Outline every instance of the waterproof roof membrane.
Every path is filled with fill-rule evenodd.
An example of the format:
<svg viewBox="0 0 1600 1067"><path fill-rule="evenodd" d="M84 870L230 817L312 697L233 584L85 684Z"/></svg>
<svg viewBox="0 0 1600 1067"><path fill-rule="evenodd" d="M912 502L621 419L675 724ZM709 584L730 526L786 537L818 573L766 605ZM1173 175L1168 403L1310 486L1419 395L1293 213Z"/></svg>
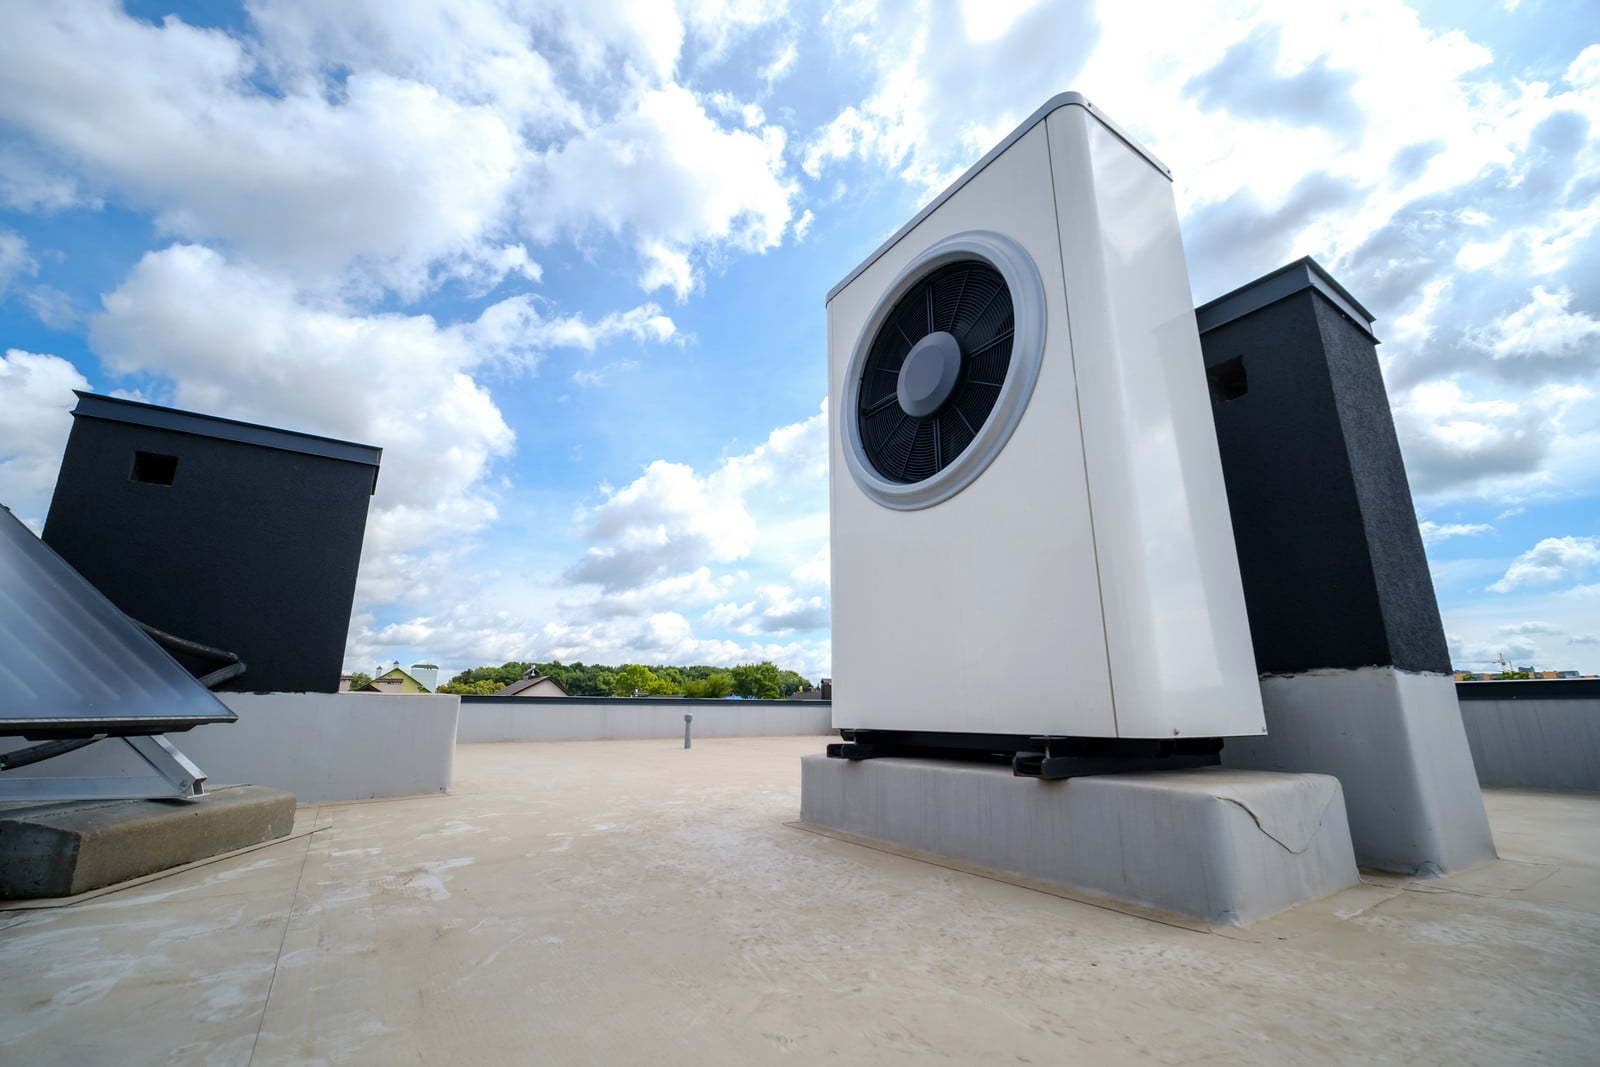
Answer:
<svg viewBox="0 0 1600 1067"><path fill-rule="evenodd" d="M202 724L234 721L236 716L88 582L4 508L0 506L0 735L44 738L106 734L124 736L180 731Z"/></svg>

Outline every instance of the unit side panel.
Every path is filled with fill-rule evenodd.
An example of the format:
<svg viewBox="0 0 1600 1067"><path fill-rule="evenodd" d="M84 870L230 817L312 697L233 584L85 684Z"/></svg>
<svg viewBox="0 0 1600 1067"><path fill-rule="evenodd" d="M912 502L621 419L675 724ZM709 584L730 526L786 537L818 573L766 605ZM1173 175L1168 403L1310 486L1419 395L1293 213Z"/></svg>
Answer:
<svg viewBox="0 0 1600 1067"><path fill-rule="evenodd" d="M1119 734L1125 737L1215 736L1262 733L1264 721L1189 285L1170 182L1083 109L1067 108L1048 118L1072 320L1090 494Z"/></svg>
<svg viewBox="0 0 1600 1067"><path fill-rule="evenodd" d="M834 726L935 731L1114 736L1109 684L1080 445L1071 353L1043 128L1022 138L842 290L829 303L831 412L835 421L855 417L840 407L849 357L872 306L903 266L934 241L969 229L1001 231L1024 245L1040 273L1046 294L1047 320L1044 363L1027 411L992 465L961 493L933 507L908 512L884 508L860 493L843 461L839 424L830 435L832 513Z"/></svg>

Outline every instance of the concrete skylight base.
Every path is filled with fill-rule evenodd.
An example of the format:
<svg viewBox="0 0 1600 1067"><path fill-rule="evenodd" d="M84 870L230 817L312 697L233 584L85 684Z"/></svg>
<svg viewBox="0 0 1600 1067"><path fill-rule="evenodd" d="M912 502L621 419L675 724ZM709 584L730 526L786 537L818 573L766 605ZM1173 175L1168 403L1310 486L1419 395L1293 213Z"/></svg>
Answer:
<svg viewBox="0 0 1600 1067"><path fill-rule="evenodd" d="M243 785L219 788L188 800L78 801L0 806L0 900L71 896L285 836L292 830L296 805L294 795L262 787Z"/></svg>
<svg viewBox="0 0 1600 1067"><path fill-rule="evenodd" d="M817 825L1227 925L1243 925L1355 884L1358 878L1340 784L1333 777L1209 768L1170 772L1090 776L1055 782L1013 777L1009 767L935 760L879 759L854 762L817 755L802 757L801 820Z"/></svg>

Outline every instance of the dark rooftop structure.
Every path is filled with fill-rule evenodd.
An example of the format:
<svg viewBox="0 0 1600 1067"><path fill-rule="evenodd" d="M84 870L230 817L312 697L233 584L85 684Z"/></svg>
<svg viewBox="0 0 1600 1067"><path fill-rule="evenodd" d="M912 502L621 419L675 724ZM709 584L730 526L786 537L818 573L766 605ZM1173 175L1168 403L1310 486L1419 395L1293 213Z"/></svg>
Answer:
<svg viewBox="0 0 1600 1067"><path fill-rule="evenodd" d="M1197 316L1257 664L1262 673L1391 664L1404 670L1450 673L1449 657L1372 334L1372 316L1312 259L1303 258L1200 307Z"/></svg>
<svg viewBox="0 0 1600 1067"><path fill-rule="evenodd" d="M73 426L44 528L44 541L128 615L140 622L199 643L238 653L248 670L223 688L247 691L336 691L370 497L374 491L382 451L376 447L79 391Z"/></svg>

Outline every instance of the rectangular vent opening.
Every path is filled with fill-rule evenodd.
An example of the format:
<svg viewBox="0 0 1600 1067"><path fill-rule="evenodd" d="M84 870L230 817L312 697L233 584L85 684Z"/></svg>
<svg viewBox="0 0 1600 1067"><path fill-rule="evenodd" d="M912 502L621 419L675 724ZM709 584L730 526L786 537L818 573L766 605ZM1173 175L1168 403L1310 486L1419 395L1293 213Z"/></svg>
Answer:
<svg viewBox="0 0 1600 1067"><path fill-rule="evenodd" d="M1243 357L1239 356L1206 369L1211 401L1214 405L1228 402L1244 396L1248 391L1246 371L1244 366Z"/></svg>
<svg viewBox="0 0 1600 1067"><path fill-rule="evenodd" d="M140 451L136 451L130 477L132 481L148 484L169 486L173 484L178 458L174 456Z"/></svg>

